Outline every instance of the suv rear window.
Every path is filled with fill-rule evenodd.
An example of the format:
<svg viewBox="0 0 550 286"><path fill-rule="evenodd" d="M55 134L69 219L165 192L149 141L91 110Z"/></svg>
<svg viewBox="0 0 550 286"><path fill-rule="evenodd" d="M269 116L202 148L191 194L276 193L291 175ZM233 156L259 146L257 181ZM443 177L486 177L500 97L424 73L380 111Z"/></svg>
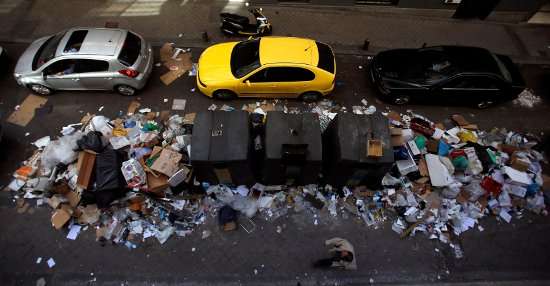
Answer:
<svg viewBox="0 0 550 286"><path fill-rule="evenodd" d="M318 48L319 60L318 67L330 73L334 73L334 67L335 69L334 60L334 55L332 50L328 45L318 42L316 42Z"/></svg>
<svg viewBox="0 0 550 286"><path fill-rule="evenodd" d="M80 49L85 38L89 31L85 30L77 30L72 33L67 42L64 48L64 53L74 53L79 52Z"/></svg>
<svg viewBox="0 0 550 286"><path fill-rule="evenodd" d="M128 32L122 48L118 58L119 61L126 66L132 66L136 61L140 54L141 50L141 39L136 35L130 32Z"/></svg>

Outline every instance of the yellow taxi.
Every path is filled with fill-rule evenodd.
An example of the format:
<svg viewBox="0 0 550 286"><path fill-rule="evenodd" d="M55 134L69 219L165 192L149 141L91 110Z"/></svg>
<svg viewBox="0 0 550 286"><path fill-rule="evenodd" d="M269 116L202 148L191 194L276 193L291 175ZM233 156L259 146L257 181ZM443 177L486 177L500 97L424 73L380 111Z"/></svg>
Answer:
<svg viewBox="0 0 550 286"><path fill-rule="evenodd" d="M325 95L329 94L334 88L336 68L334 53L328 45L309 39L290 37L264 37L240 42L232 42L217 44L205 49L198 61L197 85L200 91L210 97L221 99L229 99L239 97L289 98L300 98L306 101L314 101Z"/></svg>

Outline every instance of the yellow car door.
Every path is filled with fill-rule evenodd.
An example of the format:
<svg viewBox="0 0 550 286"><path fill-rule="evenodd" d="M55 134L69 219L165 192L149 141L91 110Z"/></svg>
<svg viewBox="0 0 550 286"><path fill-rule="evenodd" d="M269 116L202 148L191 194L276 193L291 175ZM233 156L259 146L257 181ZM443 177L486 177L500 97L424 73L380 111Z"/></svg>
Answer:
<svg viewBox="0 0 550 286"><path fill-rule="evenodd" d="M315 77L314 73L308 69L301 67L277 66L270 67L265 67L244 80L243 79L239 93L243 96L266 97L280 98L297 97L304 92L307 91L310 86L312 81Z"/></svg>
<svg viewBox="0 0 550 286"><path fill-rule="evenodd" d="M260 68L254 72L240 80L237 86L237 91L241 97L276 97L274 91L276 87L275 83L267 82L267 68L263 67L265 68Z"/></svg>

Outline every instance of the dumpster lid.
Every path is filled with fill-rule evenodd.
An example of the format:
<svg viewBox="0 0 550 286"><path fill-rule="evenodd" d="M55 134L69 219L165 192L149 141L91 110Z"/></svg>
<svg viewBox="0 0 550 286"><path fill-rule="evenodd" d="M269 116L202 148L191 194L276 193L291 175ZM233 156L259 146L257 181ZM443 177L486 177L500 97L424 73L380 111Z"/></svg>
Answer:
<svg viewBox="0 0 550 286"><path fill-rule="evenodd" d="M338 143L342 161L343 160L357 161L361 163L389 163L393 162L393 150L390 141L389 123L386 117L378 112L371 115L364 115L349 113L340 113L336 116ZM382 146L382 156L368 156L368 148L369 140L379 140Z"/></svg>
<svg viewBox="0 0 550 286"><path fill-rule="evenodd" d="M240 161L248 159L249 141L249 134L248 113L244 111L234 111L230 112L222 111L208 111L197 113L194 124L192 139L191 161L206 161L213 162Z"/></svg>
<svg viewBox="0 0 550 286"><path fill-rule="evenodd" d="M307 147L306 160L311 161L322 161L321 130L319 120L316 114L312 113L292 114L288 114L277 111L271 111L267 113L266 130L266 159L281 159L283 154L283 146L294 145Z"/></svg>

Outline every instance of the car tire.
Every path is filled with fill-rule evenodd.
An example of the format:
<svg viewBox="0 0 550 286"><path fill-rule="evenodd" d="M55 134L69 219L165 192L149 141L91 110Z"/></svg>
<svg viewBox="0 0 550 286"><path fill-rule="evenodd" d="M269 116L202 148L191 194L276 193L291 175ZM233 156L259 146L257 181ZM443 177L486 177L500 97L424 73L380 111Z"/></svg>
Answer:
<svg viewBox="0 0 550 286"><path fill-rule="evenodd" d="M408 96L396 96L392 98L392 103L395 105L403 105L407 104L410 100L410 97Z"/></svg>
<svg viewBox="0 0 550 286"><path fill-rule="evenodd" d="M47 96L51 95L53 92L54 91L50 88L40 84L30 84L29 87L30 90L38 95Z"/></svg>
<svg viewBox="0 0 550 286"><path fill-rule="evenodd" d="M234 99L238 96L232 91L228 90L218 90L213 93L213 97L216 99L223 100L229 100Z"/></svg>
<svg viewBox="0 0 550 286"><path fill-rule="evenodd" d="M485 100L480 102L476 105L478 109L485 109L493 105L494 103L494 102L489 100Z"/></svg>
<svg viewBox="0 0 550 286"><path fill-rule="evenodd" d="M133 87L126 85L117 85L115 88L116 92L124 96L133 96L137 93L137 89L136 89Z"/></svg>
<svg viewBox="0 0 550 286"><path fill-rule="evenodd" d="M317 92L306 92L301 95L301 99L305 102L309 103L318 101L320 97L320 94Z"/></svg>

